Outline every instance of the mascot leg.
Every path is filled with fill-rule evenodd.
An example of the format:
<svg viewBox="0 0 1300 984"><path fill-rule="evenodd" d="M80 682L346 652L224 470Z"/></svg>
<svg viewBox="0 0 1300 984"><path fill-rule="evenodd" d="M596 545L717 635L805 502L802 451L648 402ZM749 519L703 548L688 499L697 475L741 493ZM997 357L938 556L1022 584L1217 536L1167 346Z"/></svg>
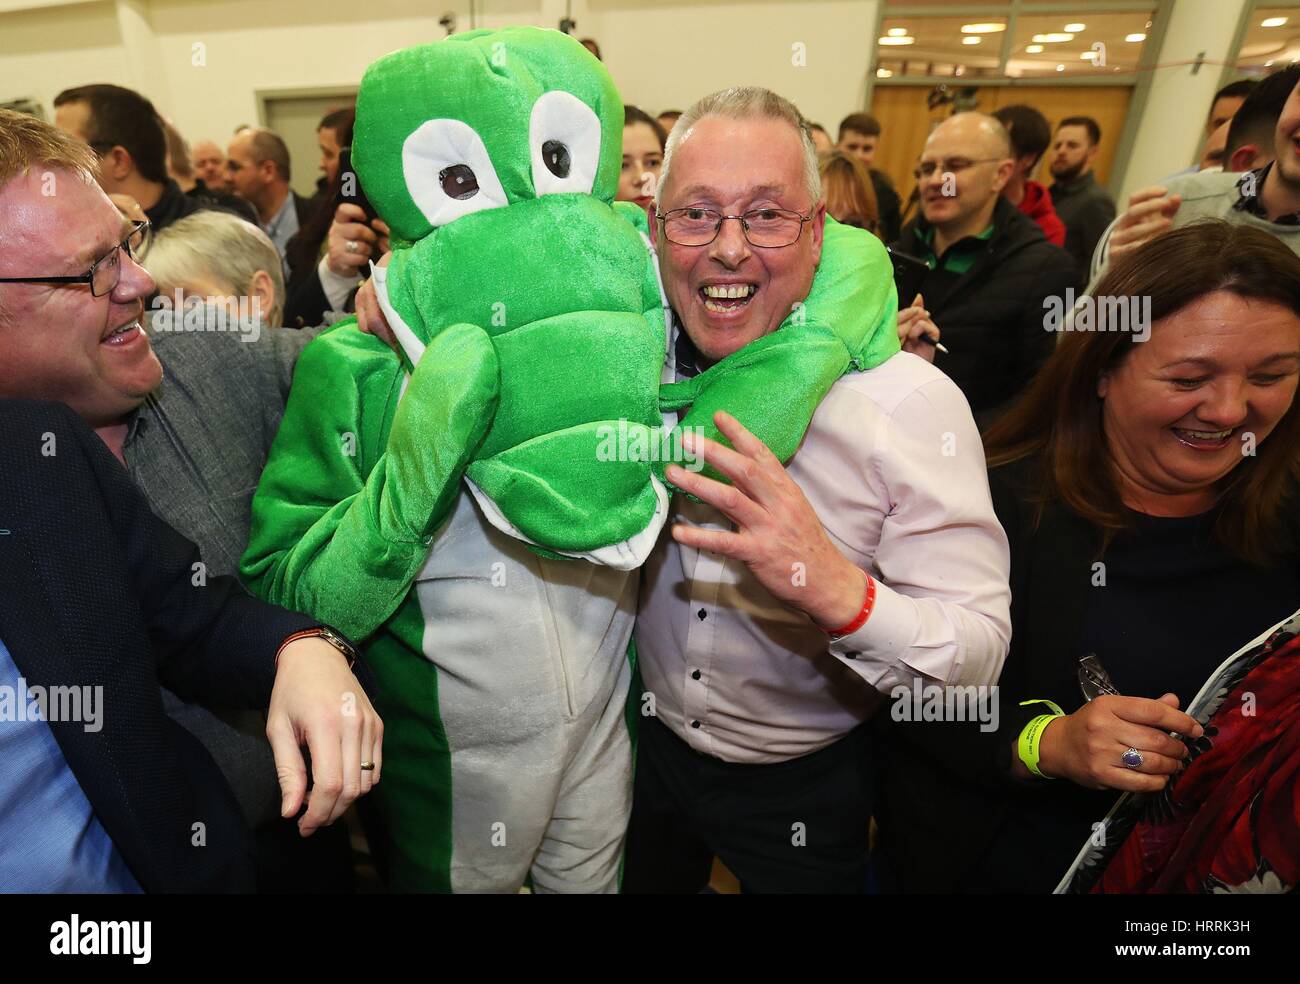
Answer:
<svg viewBox="0 0 1300 984"><path fill-rule="evenodd" d="M532 869L533 887L538 894L561 892L610 895L618 891L624 837L630 816L632 787L631 740L625 714L632 675L631 665L624 661L604 707L594 703L572 727L578 750L564 772L559 795Z"/></svg>

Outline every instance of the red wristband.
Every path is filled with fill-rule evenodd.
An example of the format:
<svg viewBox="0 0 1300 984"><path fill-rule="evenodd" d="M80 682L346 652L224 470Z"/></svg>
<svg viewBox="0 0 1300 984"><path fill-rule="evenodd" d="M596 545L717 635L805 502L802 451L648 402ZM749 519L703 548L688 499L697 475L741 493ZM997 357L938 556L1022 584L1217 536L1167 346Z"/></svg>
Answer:
<svg viewBox="0 0 1300 984"><path fill-rule="evenodd" d="M300 631L291 635L282 642L275 655L275 664L278 669L278 658L286 647L299 639L317 637L330 644L342 654L348 662L349 670L353 669L359 654L349 641L327 625Z"/></svg>
<svg viewBox="0 0 1300 984"><path fill-rule="evenodd" d="M829 636L838 637L849 635L857 631L867 622L873 609L876 592L876 583L869 573L862 571L867 579L867 583L864 601L861 609L853 621L843 627L826 631Z"/></svg>

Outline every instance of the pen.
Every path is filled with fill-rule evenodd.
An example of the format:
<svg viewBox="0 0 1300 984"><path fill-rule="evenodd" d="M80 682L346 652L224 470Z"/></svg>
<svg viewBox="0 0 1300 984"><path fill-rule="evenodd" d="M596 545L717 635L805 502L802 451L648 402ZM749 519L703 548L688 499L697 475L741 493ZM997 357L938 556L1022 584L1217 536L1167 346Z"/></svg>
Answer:
<svg viewBox="0 0 1300 984"><path fill-rule="evenodd" d="M946 355L950 354L948 349L929 333L927 332L920 335L920 339L934 346L936 350Z"/></svg>

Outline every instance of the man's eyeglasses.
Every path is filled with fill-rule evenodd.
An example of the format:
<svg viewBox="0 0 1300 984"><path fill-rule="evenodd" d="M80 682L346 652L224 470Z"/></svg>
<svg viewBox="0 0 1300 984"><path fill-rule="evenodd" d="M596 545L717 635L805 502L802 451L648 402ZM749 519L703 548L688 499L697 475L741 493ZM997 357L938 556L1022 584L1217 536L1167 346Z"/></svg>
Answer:
<svg viewBox="0 0 1300 984"><path fill-rule="evenodd" d="M913 175L915 179L927 178L934 174L937 170L941 173L958 173L968 169L978 164L1002 161L1005 158L998 158L978 159L952 158L939 161L923 161L914 168Z"/></svg>
<svg viewBox="0 0 1300 984"><path fill-rule="evenodd" d="M94 297L104 296L112 292L119 283L121 270L120 251L124 249L132 260L138 259L147 240L150 227L148 219L132 223L131 229L121 242L96 261L87 272L78 276L0 277L0 283L79 284L89 284Z"/></svg>
<svg viewBox="0 0 1300 984"><path fill-rule="evenodd" d="M677 245L692 247L709 245L716 239L724 222L731 219L739 220L744 236L750 245L762 248L778 248L792 245L800 238L803 225L813 218L790 210L769 208L751 210L741 215L724 215L715 210L701 207L684 207L663 213L655 212L668 241Z"/></svg>

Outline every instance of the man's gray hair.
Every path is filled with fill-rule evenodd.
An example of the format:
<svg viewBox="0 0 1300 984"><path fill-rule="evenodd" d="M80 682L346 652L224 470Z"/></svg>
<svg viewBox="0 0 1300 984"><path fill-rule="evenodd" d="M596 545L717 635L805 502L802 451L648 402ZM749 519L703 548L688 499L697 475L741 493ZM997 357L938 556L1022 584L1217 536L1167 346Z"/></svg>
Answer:
<svg viewBox="0 0 1300 984"><path fill-rule="evenodd" d="M798 133L803 151L805 184L814 203L821 199L821 182L817 152L812 139L810 124L792 102L765 88L752 86L729 88L704 97L689 107L676 122L667 139L659 184L661 188L667 183L674 154L681 140L698 122L707 117L718 117L735 120L756 119L776 119L790 124Z"/></svg>
<svg viewBox="0 0 1300 984"><path fill-rule="evenodd" d="M273 243L261 229L230 213L217 210L198 211L173 223L156 236L144 259L144 265L156 282L160 293L168 295L178 287L183 287L195 274L207 276L231 287L236 296L250 297L254 275L261 270L270 275L274 286L275 307L273 311L263 312L267 325L278 325L284 309L285 287L281 259Z"/></svg>

